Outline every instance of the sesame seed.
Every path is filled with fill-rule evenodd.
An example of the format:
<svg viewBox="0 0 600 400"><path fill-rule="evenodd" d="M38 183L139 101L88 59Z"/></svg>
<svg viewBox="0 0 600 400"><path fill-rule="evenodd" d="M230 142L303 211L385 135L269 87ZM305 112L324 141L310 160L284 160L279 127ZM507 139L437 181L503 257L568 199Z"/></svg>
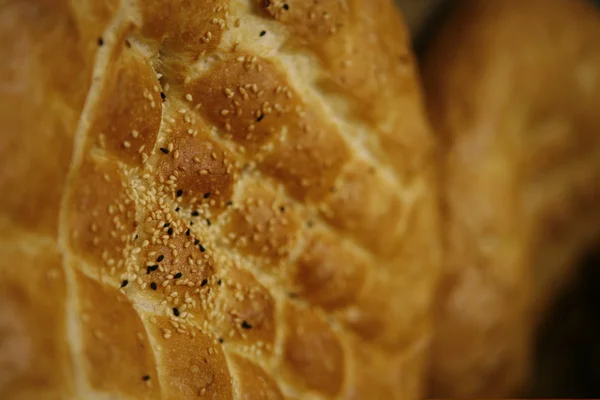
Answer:
<svg viewBox="0 0 600 400"><path fill-rule="evenodd" d="M192 95L188 93L189 94L187 94L184 96L186 100L191 102L192 100L193 102L193 98Z"/></svg>
<svg viewBox="0 0 600 400"><path fill-rule="evenodd" d="M155 282L151 282L150 286L152 290L155 290L156 292L157 288L157 284Z"/></svg>

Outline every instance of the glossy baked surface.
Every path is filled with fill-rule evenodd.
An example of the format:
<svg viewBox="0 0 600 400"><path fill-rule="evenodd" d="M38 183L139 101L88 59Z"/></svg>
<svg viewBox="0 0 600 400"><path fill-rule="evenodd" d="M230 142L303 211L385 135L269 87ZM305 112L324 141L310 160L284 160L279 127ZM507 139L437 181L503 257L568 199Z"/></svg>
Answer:
<svg viewBox="0 0 600 400"><path fill-rule="evenodd" d="M0 86L3 133L0 139L0 252L1 336L11 349L0 357L0 390L8 399L101 398L145 399L248 398L417 398L420 388L424 351L431 335L429 307L437 274L438 247L434 181L434 142L425 119L407 34L391 0L305 2L300 0L110 1L18 1L9 1L0 16L0 49L7 57L0 70L8 79Z"/></svg>

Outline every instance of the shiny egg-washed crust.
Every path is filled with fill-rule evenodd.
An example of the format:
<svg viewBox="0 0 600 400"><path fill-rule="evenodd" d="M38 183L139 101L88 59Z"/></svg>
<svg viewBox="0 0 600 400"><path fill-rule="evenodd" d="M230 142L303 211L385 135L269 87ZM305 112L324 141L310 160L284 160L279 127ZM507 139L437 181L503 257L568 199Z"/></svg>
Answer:
<svg viewBox="0 0 600 400"><path fill-rule="evenodd" d="M437 36L424 62L424 82L428 96L431 121L443 144L443 174L444 277L441 285L432 363L432 387L434 396L451 398L510 397L517 395L527 377L534 329L545 309L584 252L600 237L600 15L587 1L561 0L466 0L455 10Z"/></svg>
<svg viewBox="0 0 600 400"><path fill-rule="evenodd" d="M402 22L390 0L202 0L104 0L8 0L0 13L1 94L0 177L0 391L2 399L177 399L418 398L430 332L430 310L439 259L433 140L425 118L408 37Z"/></svg>

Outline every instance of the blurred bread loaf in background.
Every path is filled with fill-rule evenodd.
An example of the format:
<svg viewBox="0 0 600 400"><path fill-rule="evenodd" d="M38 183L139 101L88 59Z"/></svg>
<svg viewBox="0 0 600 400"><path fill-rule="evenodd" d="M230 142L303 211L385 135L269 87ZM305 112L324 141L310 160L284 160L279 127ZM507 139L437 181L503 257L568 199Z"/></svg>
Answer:
<svg viewBox="0 0 600 400"><path fill-rule="evenodd" d="M534 332L549 304L569 279L585 252L599 242L600 216L600 15L590 2L566 0L464 0L457 3L427 46L422 67L431 123L440 140L443 243L443 275L438 298L436 333L431 363L433 395L446 397L512 397L523 389L530 372Z"/></svg>

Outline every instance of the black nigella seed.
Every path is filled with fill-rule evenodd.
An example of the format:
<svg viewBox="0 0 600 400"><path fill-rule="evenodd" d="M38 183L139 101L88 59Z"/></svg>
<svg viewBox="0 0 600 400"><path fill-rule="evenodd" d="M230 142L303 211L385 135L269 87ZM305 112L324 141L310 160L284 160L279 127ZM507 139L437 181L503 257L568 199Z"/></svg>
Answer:
<svg viewBox="0 0 600 400"><path fill-rule="evenodd" d="M246 321L244 320L241 325L242 328L245 329L251 329L252 327L252 325Z"/></svg>

